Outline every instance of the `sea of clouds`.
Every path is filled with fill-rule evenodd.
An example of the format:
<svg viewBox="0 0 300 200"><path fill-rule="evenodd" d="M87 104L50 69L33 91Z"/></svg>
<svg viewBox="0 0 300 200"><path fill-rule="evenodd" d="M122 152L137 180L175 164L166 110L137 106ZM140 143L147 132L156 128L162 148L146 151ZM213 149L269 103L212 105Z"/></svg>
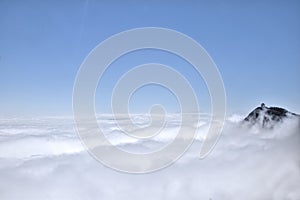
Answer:
<svg viewBox="0 0 300 200"><path fill-rule="evenodd" d="M209 116L202 115L201 120L198 124L191 115L191 126L196 126L198 130L196 139L189 150L176 162L172 165L156 172L145 174L135 174L121 173L104 166L93 158L84 148L76 132L74 122L71 117L55 117L0 119L0 200L23 199L27 200L53 199L57 200L100 199L147 200L174 199L241 200L264 200L268 199L281 200L300 200L300 129L299 120L293 119L287 119L272 129L264 129L258 126L251 126L241 123L241 117L235 114L227 119L221 137L212 152L204 159L199 159L200 149L209 126ZM140 140L126 136L110 115L100 115L97 120L111 143L125 150L135 152L150 152L168 145L175 137L180 125L180 117L176 115L168 115L166 125L161 134L150 140ZM147 115L135 115L131 120L142 127L147 125L151 120ZM126 125L131 119L123 118L120 122Z"/></svg>

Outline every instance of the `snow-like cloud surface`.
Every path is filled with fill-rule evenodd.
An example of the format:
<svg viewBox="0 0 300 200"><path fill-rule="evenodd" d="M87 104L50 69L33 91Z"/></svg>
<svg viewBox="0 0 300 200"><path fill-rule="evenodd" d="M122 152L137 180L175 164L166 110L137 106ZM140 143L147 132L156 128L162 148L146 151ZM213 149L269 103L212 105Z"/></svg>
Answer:
<svg viewBox="0 0 300 200"><path fill-rule="evenodd" d="M258 127L248 127L239 123L240 117L236 115L227 120L222 136L211 154L203 160L198 159L201 144L208 126L206 117L199 123L194 123L191 117L191 126L199 126L199 132L197 138L189 150L183 157L170 167L153 173L139 175L135 175L117 172L106 167L92 158L85 150L76 134L73 121L67 118L17 119L0 119L0 200L13 199L113 199L208 199L218 200L251 199L296 199L300 199L300 135L299 122L291 119L285 121L271 130L265 130ZM161 148L171 142L176 134L180 120L175 116L168 116L167 124L162 134L149 141L141 141L126 137L109 116L100 116L99 121L108 139L114 144L131 151L137 151ZM146 125L150 121L144 116L136 116L133 120L141 126ZM129 119L124 119L122 123L129 123Z"/></svg>

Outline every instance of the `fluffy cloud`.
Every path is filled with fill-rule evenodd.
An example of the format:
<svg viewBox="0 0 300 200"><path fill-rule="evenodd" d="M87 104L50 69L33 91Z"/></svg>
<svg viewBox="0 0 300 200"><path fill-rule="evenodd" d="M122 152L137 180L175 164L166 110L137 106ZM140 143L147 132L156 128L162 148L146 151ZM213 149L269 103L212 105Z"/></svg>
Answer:
<svg viewBox="0 0 300 200"><path fill-rule="evenodd" d="M238 116L234 116L227 121L222 135L218 143L210 155L201 161L198 157L199 151L208 126L205 121L195 125L199 126L199 135L187 153L179 160L169 167L153 173L136 175L121 173L106 167L92 158L83 148L74 130L72 119L64 119L48 118L28 120L29 119L0 120L0 199L107 199L211 199L215 200L222 199L263 199L300 199L300 135L299 122L292 120L288 120L271 130L265 130L258 127L248 127L237 122ZM134 140L127 140L109 117L105 116L101 120L108 138L117 145L134 151L147 147L156 148L167 144L178 127L179 120L174 116L169 116L167 125L161 137L149 142L141 142ZM137 117L139 124L143 124L141 117ZM149 122L145 117L145 123Z"/></svg>

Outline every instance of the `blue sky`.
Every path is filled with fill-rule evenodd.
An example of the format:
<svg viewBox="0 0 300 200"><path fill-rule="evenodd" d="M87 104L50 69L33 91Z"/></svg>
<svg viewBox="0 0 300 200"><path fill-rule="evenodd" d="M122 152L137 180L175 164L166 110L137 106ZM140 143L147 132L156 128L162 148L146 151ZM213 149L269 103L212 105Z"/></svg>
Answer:
<svg viewBox="0 0 300 200"><path fill-rule="evenodd" d="M300 109L299 101L300 97L300 1L225 1L163 1L94 1L27 1L1 0L0 5L0 93L0 115L67 115L72 113L72 90L77 71L87 54L99 43L112 35L128 29L151 26L169 28L179 31L193 38L205 48L214 60L220 71L226 88L228 113L245 113L263 101L268 105L282 106L299 113ZM164 52L147 50L119 59L104 77L102 86L98 88L96 99L96 108L104 112L108 111L109 96L111 88L118 76L135 65L150 62L161 62L169 65L187 76L196 91L199 98L200 108L204 111L209 110L209 97L202 79L195 76L193 69L186 63L175 56ZM144 112L153 103L163 103L171 112L177 110L176 101L172 95L154 86L149 86L134 95L130 108L135 112Z"/></svg>

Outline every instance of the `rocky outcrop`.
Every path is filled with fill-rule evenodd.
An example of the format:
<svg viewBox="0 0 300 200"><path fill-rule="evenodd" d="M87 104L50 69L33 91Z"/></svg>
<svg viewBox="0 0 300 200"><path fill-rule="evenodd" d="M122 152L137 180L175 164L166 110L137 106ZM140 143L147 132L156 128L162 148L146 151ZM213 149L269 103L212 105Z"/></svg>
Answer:
<svg viewBox="0 0 300 200"><path fill-rule="evenodd" d="M275 107L267 107L263 102L260 107L258 107L251 112L243 121L252 125L257 124L261 125L263 127L271 128L276 124L282 121L286 118L291 117L298 117L300 116L296 114L291 112L283 108Z"/></svg>

